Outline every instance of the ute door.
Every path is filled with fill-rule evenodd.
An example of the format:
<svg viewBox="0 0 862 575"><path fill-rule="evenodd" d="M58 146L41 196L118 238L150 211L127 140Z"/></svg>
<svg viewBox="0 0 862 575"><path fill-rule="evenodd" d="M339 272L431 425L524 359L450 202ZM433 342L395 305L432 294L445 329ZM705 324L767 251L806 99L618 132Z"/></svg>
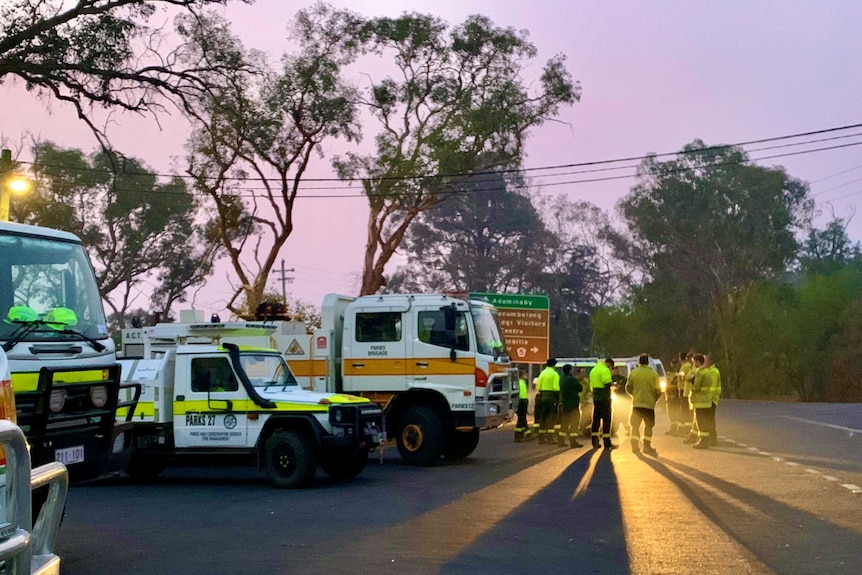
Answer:
<svg viewBox="0 0 862 575"><path fill-rule="evenodd" d="M177 394L175 403L174 420L175 445L179 448L208 448L245 447L247 439L247 416L245 412L247 395L231 366L227 355L221 354L207 357L192 357L187 365L190 372L190 383L184 394Z"/></svg>
<svg viewBox="0 0 862 575"><path fill-rule="evenodd" d="M390 308L380 309L359 308L346 313L344 336L342 340L342 354L343 388L345 392L380 391L400 391L406 388L406 344L404 320L404 312Z"/></svg>
<svg viewBox="0 0 862 575"><path fill-rule="evenodd" d="M463 394L463 399L458 407L462 409L471 409L474 402L475 372L475 358L471 351L469 323L464 311L460 310L455 311L454 326L447 326L446 312L439 308L417 309L413 338L413 355L412 364L413 387L434 387L438 385L454 386L471 394Z"/></svg>

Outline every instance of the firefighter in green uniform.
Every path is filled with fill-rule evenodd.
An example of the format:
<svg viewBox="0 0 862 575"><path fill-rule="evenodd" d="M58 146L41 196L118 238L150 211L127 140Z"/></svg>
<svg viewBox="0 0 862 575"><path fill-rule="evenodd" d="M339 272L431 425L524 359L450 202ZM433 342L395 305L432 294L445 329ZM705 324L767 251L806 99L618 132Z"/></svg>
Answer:
<svg viewBox="0 0 862 575"><path fill-rule="evenodd" d="M559 401L560 377L555 368L557 362L555 358L548 358L545 367L539 375L537 382L537 390L540 395L536 405L536 418L540 424L538 440L540 444L555 444L555 428L557 417L557 408Z"/></svg>
<svg viewBox="0 0 862 575"><path fill-rule="evenodd" d="M712 417L714 417L714 410L712 400L712 394L711 373L704 366L705 359L704 355L699 353L694 356L695 369L692 384L690 402L694 409L694 427L696 436L685 439L685 443L692 443L696 449L707 449L711 441Z"/></svg>
<svg viewBox="0 0 862 575"><path fill-rule="evenodd" d="M583 447L577 440L579 421L579 395L583 389L581 383L572 373L572 366L567 364L563 368L563 374L560 380L560 420L561 425L558 437L558 444L562 447L578 448Z"/></svg>
<svg viewBox="0 0 862 575"><path fill-rule="evenodd" d="M529 393L527 381L523 370L519 370L519 399L517 411L517 420L515 430L514 442L519 442L526 441L533 438L533 434L527 423L527 415L529 403Z"/></svg>

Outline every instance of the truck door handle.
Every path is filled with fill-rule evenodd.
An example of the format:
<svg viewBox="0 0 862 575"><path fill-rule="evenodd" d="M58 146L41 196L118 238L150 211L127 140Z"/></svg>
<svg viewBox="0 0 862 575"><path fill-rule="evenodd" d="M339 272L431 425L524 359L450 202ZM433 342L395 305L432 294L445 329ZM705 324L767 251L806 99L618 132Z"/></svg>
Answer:
<svg viewBox="0 0 862 575"><path fill-rule="evenodd" d="M416 365L420 367L427 367L429 366L428 362L416 362Z"/></svg>
<svg viewBox="0 0 862 575"><path fill-rule="evenodd" d="M352 366L357 368L361 368L364 367L364 363L353 363Z"/></svg>
<svg viewBox="0 0 862 575"><path fill-rule="evenodd" d="M414 377L414 381L426 381L428 377L424 376L416 376L418 377Z"/></svg>

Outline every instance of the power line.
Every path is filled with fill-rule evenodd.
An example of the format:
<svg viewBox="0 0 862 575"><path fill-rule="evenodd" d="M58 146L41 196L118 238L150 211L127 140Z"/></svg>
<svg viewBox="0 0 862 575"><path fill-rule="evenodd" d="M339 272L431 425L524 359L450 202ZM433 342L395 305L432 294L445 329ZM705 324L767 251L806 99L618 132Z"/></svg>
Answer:
<svg viewBox="0 0 862 575"><path fill-rule="evenodd" d="M639 162L649 158L658 158L721 150L729 148L793 139L862 128L862 123L848 125L780 136L752 140L730 144L710 146L693 150L686 150L602 160L545 166L481 171L466 173L428 174L412 176L395 176L344 178L302 178L306 182L362 182L370 180L379 181L398 181L468 177L480 175L489 175L536 172L563 169L597 166L627 162ZM121 172L127 176L136 176L195 179L195 177L187 174L171 174L136 172ZM262 180L259 178L224 177L224 180L241 182ZM93 168L65 168L72 170L101 172L111 174L115 172ZM34 162L18 162L24 164L36 165ZM853 137L857 134L830 139ZM829 139L806 142L812 143L829 140ZM787 145L804 145L805 142ZM48 167L62 167L60 166L44 165ZM625 169L627 166L616 169Z"/></svg>
<svg viewBox="0 0 862 575"><path fill-rule="evenodd" d="M436 193L443 196L470 193L505 191L509 189L527 189L531 187L553 187L563 185L574 185L628 179L637 177L637 173L620 175L542 183L537 185L508 183L504 186L499 186L480 188L442 190ZM763 156L756 158L751 158L721 162L708 165L709 168L738 165L766 160L783 158L852 147L862 145L862 141L843 144ZM304 195L298 194L296 198L314 199L363 198L367 196L363 193L357 194L336 194ZM664 174L686 173L700 168L679 167L667 170ZM248 198L263 199L253 192L249 194L235 194L242 198ZM184 193L164 190L160 191L154 190L148 193L159 194L179 194ZM208 197L207 193L191 190L191 194L204 197ZM238 188L246 191L251 190L246 188Z"/></svg>

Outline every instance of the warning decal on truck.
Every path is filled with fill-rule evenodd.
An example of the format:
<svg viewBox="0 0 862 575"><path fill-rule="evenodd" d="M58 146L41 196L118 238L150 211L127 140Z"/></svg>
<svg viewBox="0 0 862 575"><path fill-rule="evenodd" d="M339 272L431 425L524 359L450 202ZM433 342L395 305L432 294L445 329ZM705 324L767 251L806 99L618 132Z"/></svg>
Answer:
<svg viewBox="0 0 862 575"><path fill-rule="evenodd" d="M293 339L285 352L284 351L285 355L306 355L302 347L297 340L298 339Z"/></svg>

